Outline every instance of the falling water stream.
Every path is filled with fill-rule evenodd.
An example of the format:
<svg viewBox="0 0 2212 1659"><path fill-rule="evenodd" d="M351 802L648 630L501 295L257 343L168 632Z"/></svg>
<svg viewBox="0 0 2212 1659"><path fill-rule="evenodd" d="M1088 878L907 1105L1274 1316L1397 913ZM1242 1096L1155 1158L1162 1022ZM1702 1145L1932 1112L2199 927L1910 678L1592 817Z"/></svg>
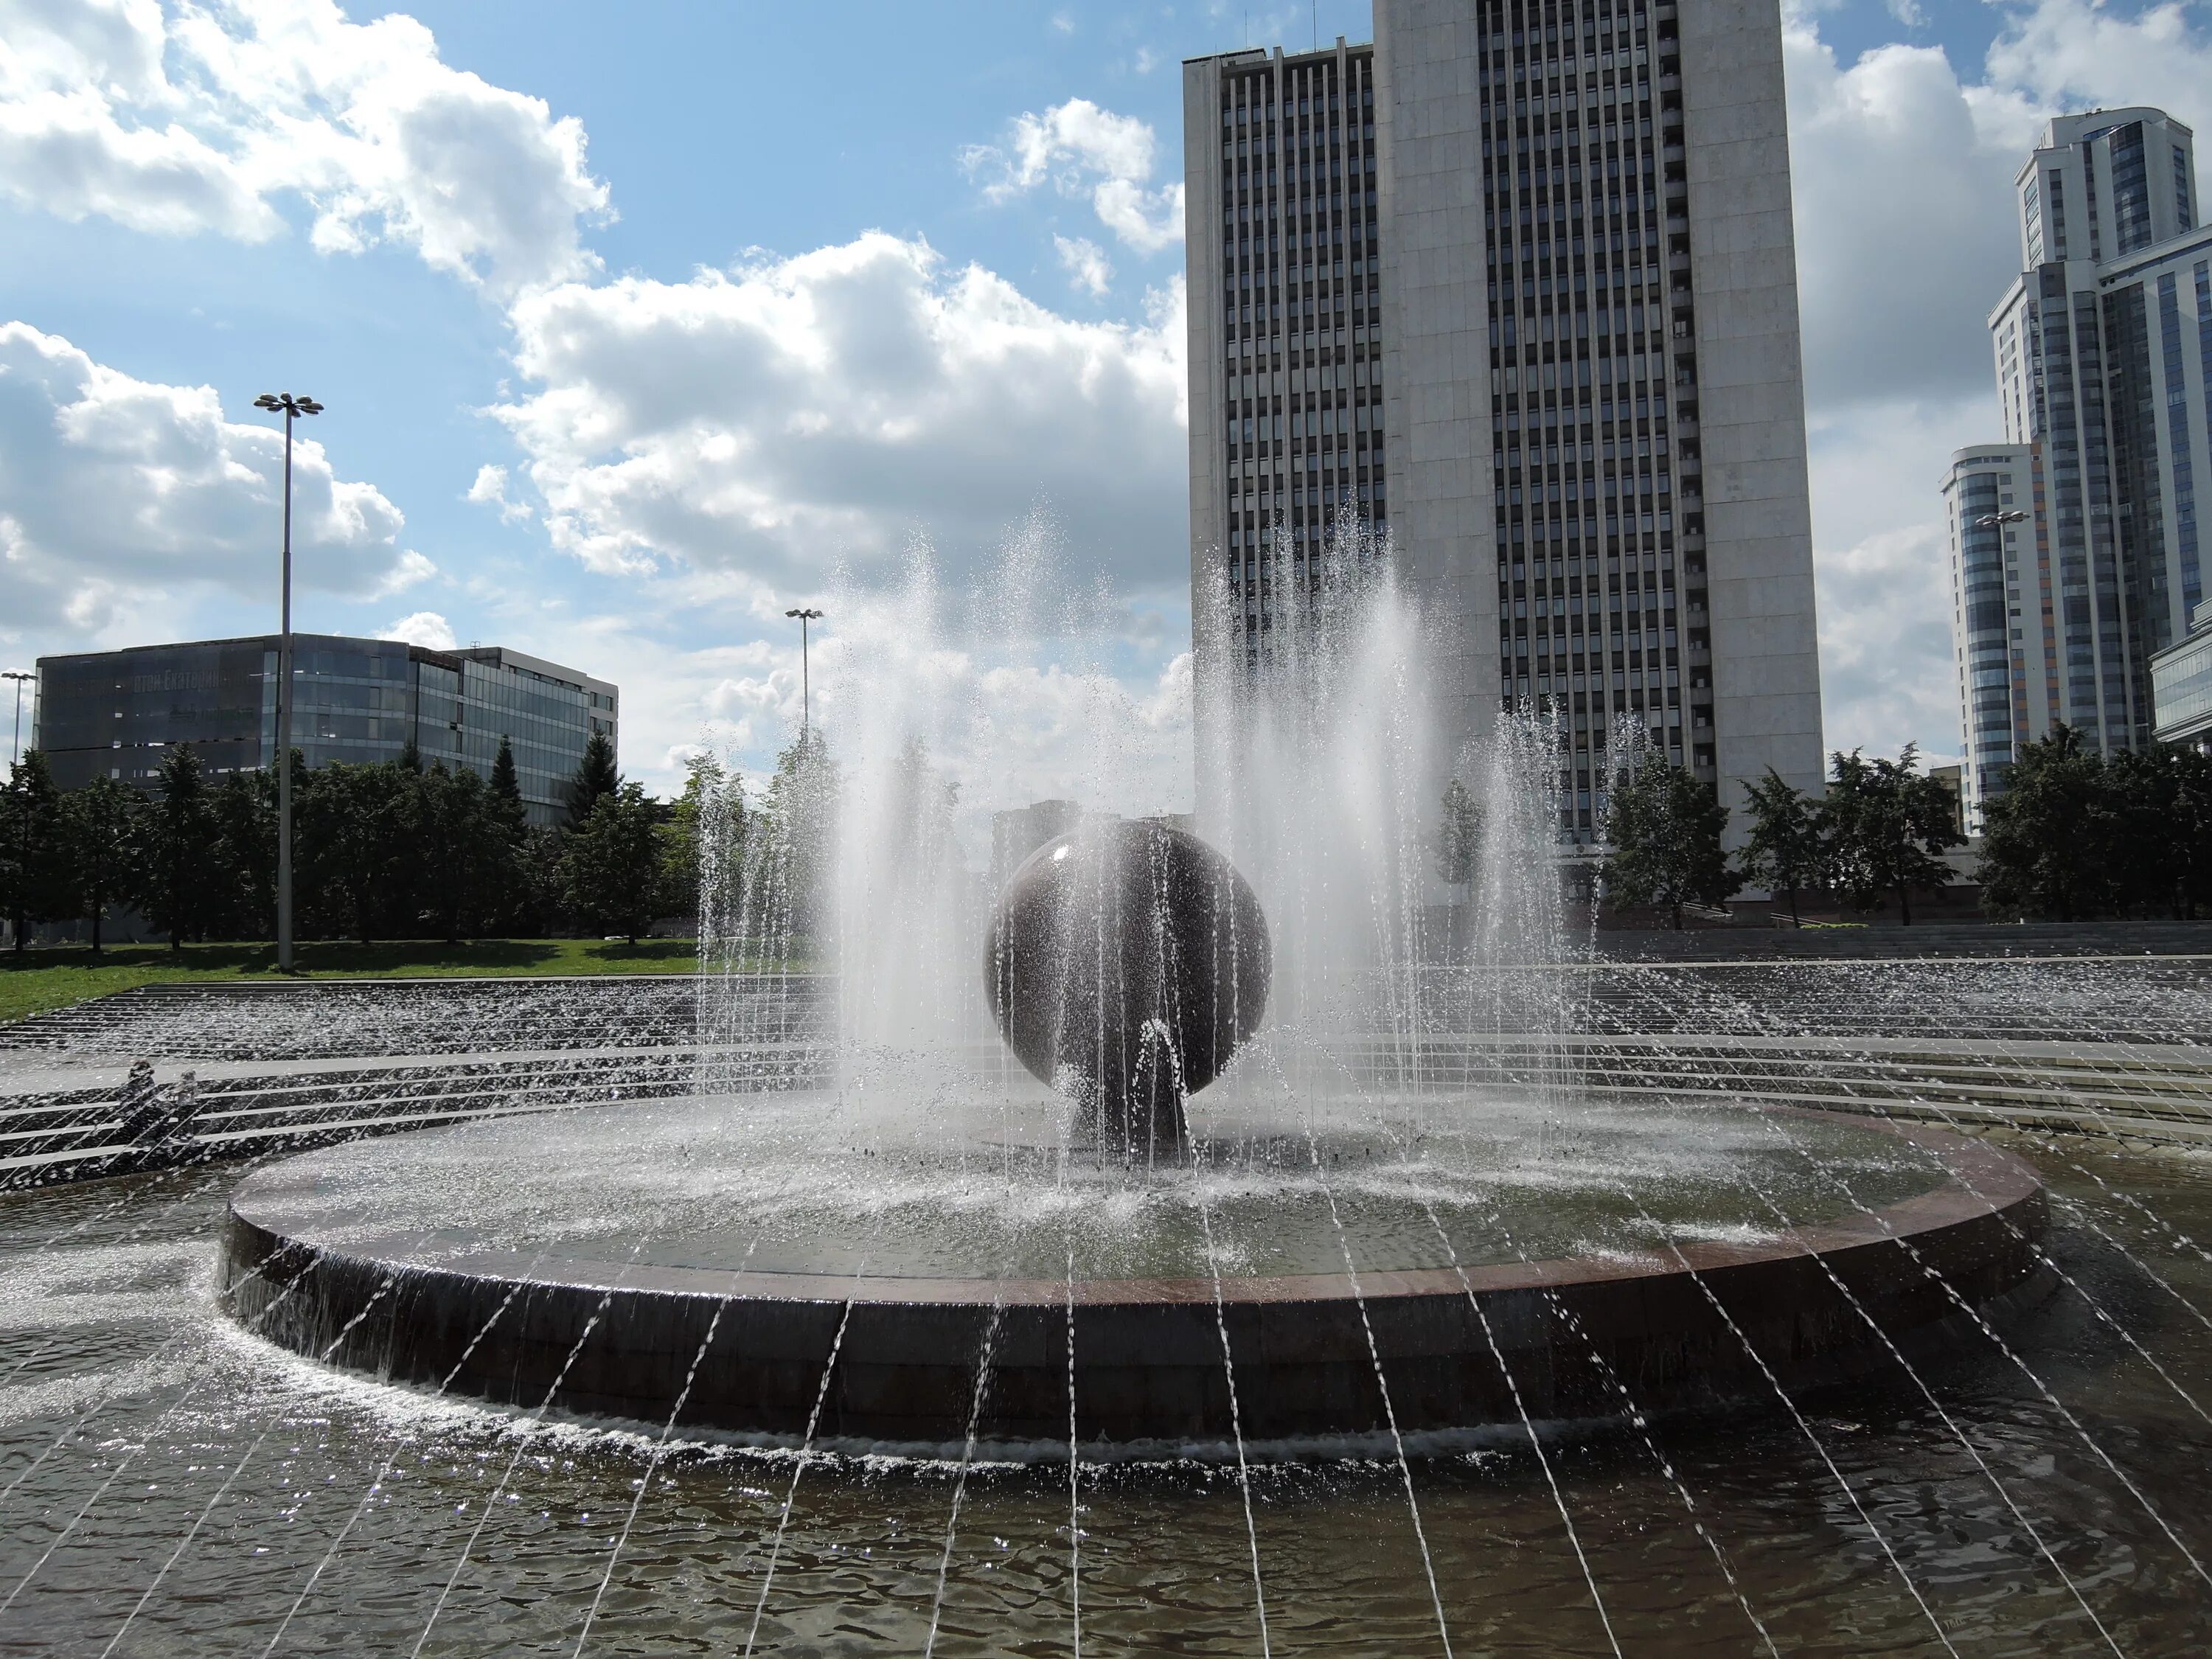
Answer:
<svg viewBox="0 0 2212 1659"><path fill-rule="evenodd" d="M1218 716L1199 728L1197 829L1257 890L1274 954L1267 1023L1219 1081L1188 1099L1191 1146L1109 1158L1096 1100L1047 1089L1007 1062L984 1000L982 827L1006 778L1038 776L1024 700L1048 686L1075 732L1056 786L1091 815L1158 813L1126 783L1152 727L1048 602L1035 543L1018 544L988 603L945 592L924 558L891 602L846 594L821 665L820 773L786 787L772 818L759 785L709 792L702 820L702 972L692 986L528 991L521 1002L388 987L309 1012L274 999L250 1014L167 1005L85 1016L84 1044L227 1063L620 1048L680 1055L691 1093L374 1140L305 1155L331 1182L333 1223L410 1241L397 1273L489 1249L605 1264L603 1312L630 1267L667 1259L723 1279L673 1411L640 1424L573 1419L544 1396L504 1410L288 1354L217 1310L211 1243L244 1162L0 1194L0 1648L51 1652L1103 1652L1277 1653L2195 1653L2212 1646L2204 1478L2212 1448L2212 1169L2207 1152L2135 1144L2113 1096L2076 1089L2081 1134L2001 1132L2050 1185L2057 1224L2038 1243L2048 1292L1998 1322L1960 1296L1907 1239L1903 1254L1959 1304L1955 1340L1908 1357L1832 1271L1884 1359L1845 1387L1785 1382L1744 1339L1765 1385L1729 1407L1662 1410L1555 1293L1537 1293L1603 1378L1604 1409L1571 1425L1536 1416L1471 1274L1493 1266L1674 1260L1734 1331L1688 1250L1882 1216L1946 1177L1911 1144L1844 1120L1757 1110L1783 1096L1978 1133L1943 1057L1970 1044L1994 1087L2040 1088L2051 1065L2098 1060L2163 1112L2156 1066L2199 1066L2212 1026L2212 973L2172 963L1633 967L1591 962L1555 878L1559 730L1542 710L1509 711L1461 754L1441 752L1422 623L1379 549L1347 537L1313 592L1316 622L1252 665L1209 635L1196 674ZM888 1273L1065 1287L1067 1427L1028 1443L983 1433L1005 1306L994 1294L967 1358L965 1435L893 1448L828 1433L826 1410L860 1286ZM1083 1434L1077 1341L1085 1286L1103 1278L1209 1286L1229 1425L1220 1439L1114 1445ZM1261 1442L1224 1283L1270 1275L1340 1275L1358 1305L1384 1419L1377 1433ZM748 1272L850 1277L800 1435L709 1433L683 1417ZM1516 1416L1466 1431L1402 1431L1363 1286L1396 1272L1455 1272ZM1437 871L1437 799L1450 775L1478 807L1479 855L1453 884ZM1180 1070L1182 1057L1153 1031L1143 1063ZM994 982L1019 984L1039 963L994 958ZM467 1340L493 1340L511 1296ZM1804 1055L1835 1057L1809 1093ZM1089 940L1101 981L1118 945Z"/></svg>

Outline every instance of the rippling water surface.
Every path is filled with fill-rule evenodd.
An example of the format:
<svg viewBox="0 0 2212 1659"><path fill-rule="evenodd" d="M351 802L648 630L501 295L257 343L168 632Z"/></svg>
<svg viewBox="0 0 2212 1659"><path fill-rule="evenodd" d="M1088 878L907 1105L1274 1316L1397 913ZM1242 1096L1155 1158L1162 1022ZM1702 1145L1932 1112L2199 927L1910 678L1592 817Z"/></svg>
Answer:
<svg viewBox="0 0 2212 1659"><path fill-rule="evenodd" d="M2212 1650L2212 1163L2069 1139L2028 1146L2057 1194L2053 1248L2085 1295L2064 1288L2009 1333L2051 1399L1984 1342L1927 1374L1963 1443L1905 1376L1798 1401L1804 1428L1777 1403L1552 1443L1549 1474L1522 1437L1411 1461L1315 1459L1251 1472L1250 1521L1233 1462L1080 1468L1074 1529L1066 1459L977 1468L816 1460L805 1466L779 1546L794 1458L572 1424L541 1424L320 1371L230 1328L210 1304L214 1229L240 1166L91 1183L0 1200L0 1651L81 1653L568 1652L696 1652L909 1653L985 1653L1261 1652L1261 1594L1273 1652L1391 1656L1443 1652L1438 1613L1457 1654L1759 1653L1992 1655L2111 1652L2154 1656Z"/></svg>

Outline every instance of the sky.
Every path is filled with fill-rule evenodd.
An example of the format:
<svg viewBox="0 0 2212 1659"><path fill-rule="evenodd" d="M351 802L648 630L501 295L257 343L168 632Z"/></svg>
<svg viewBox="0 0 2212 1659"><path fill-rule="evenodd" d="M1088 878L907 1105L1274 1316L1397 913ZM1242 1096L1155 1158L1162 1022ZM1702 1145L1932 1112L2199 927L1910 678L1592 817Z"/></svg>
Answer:
<svg viewBox="0 0 2212 1659"><path fill-rule="evenodd" d="M1243 45L1370 38L1366 3L660 3L443 0L390 13L317 1L0 0L0 653L12 658L273 629L280 436L252 400L285 389L328 405L301 429L295 480L296 626L438 645L503 644L614 680L623 688L623 768L665 794L702 745L763 770L801 715L793 605L824 608L812 689L831 732L862 693L857 653L897 654L932 698L966 707L971 806L1084 792L1108 706L1127 811L1187 807L1191 792L1179 60ZM1784 11L1828 745L1957 751L1939 479L1953 448L1999 435L1984 318L2019 260L2008 187L2044 119L2096 105L2156 104L2203 130L2212 113L2212 18L2206 4L2078 1L1798 0Z"/></svg>

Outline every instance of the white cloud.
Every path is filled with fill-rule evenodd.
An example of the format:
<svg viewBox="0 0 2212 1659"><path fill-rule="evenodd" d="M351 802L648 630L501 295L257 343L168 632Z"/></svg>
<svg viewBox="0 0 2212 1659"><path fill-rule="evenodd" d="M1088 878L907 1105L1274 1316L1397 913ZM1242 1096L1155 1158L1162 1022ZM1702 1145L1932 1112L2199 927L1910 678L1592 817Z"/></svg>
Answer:
<svg viewBox="0 0 2212 1659"><path fill-rule="evenodd" d="M1183 186L1175 182L1153 190L1149 184L1157 160L1158 138L1148 123L1103 109L1088 100L1074 98L1040 113L1026 112L1014 118L1001 144L970 146L962 153L963 166L981 182L986 199L1002 202L1048 184L1063 196L1088 197L1097 216L1124 244L1141 252L1154 253L1182 240Z"/></svg>
<svg viewBox="0 0 2212 1659"><path fill-rule="evenodd" d="M283 231L279 203L304 204L319 250L351 252L386 240L414 249L428 264L503 294L587 274L597 263L580 242L579 224L608 216L608 191L587 172L583 128L574 118L554 118L544 101L495 87L442 62L430 31L404 15L354 25L331 0L231 0L219 6L161 5L155 0L0 0L0 196L71 221L98 216L147 232L265 240Z"/></svg>
<svg viewBox="0 0 2212 1659"><path fill-rule="evenodd" d="M0 629L15 639L64 621L79 633L97 633L179 594L213 587L261 599L275 591L283 447L282 427L227 422L215 390L143 381L96 362L67 340L16 321L0 325ZM295 441L294 482L295 580L303 586L366 596L390 592L431 573L430 561L397 544L404 517L373 485L337 479L320 444L301 434Z"/></svg>
<svg viewBox="0 0 2212 1659"><path fill-rule="evenodd" d="M1063 268L1067 271L1073 287L1095 297L1103 296L1109 289L1114 272L1112 265L1097 245L1085 238L1070 238L1055 234L1054 246Z"/></svg>
<svg viewBox="0 0 2212 1659"><path fill-rule="evenodd" d="M458 642L452 626L445 617L438 612L424 611L413 613L387 624L377 637L403 641L435 650L450 651L456 649Z"/></svg>
<svg viewBox="0 0 2212 1659"><path fill-rule="evenodd" d="M925 243L871 232L848 244L672 283L633 277L599 286L569 285L525 297L514 308L517 369L537 390L493 410L522 447L553 543L604 572L680 565L741 587L815 583L842 562L865 580L888 580L912 535L928 535L955 573L975 568L1039 499L1051 502L1084 564L1130 586L1181 585L1187 524L1182 288L1155 294L1145 323L1076 322L1036 304L986 269L950 267Z"/></svg>
<svg viewBox="0 0 2212 1659"><path fill-rule="evenodd" d="M527 522L534 517L534 511L527 502L514 500L507 495L508 471L504 465L483 464L463 498L471 503L494 507L501 522L509 524Z"/></svg>

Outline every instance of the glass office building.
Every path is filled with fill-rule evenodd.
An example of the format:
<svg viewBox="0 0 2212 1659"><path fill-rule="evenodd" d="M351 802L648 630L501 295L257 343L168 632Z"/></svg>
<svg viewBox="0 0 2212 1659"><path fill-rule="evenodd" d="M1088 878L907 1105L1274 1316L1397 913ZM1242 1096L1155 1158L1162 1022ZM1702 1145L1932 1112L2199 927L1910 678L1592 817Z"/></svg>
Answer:
<svg viewBox="0 0 2212 1659"><path fill-rule="evenodd" d="M308 765L397 760L411 738L426 764L465 765L489 777L502 737L510 741L532 823L557 823L565 808L562 791L594 730L617 738L618 692L612 684L501 647L444 652L391 641L295 634L293 740ZM276 635L162 645L40 659L35 738L64 790L102 775L149 788L168 746L190 743L213 772L264 768L274 756Z"/></svg>

